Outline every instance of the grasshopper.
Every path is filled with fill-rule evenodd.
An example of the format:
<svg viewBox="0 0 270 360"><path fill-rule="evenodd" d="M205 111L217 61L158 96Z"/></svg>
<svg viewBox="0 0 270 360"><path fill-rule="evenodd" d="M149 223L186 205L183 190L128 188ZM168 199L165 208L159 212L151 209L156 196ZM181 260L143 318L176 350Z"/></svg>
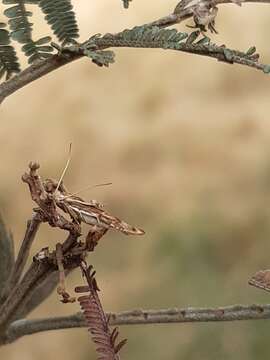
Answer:
<svg viewBox="0 0 270 360"><path fill-rule="evenodd" d="M114 229L128 235L144 235L144 230L130 225L105 211L103 205L95 200L85 201L81 198L77 196L78 192L74 194L70 193L65 187L63 183L64 174L68 166L69 159L59 181L48 179L44 180L36 173L40 166L32 161L29 165L30 171L22 176L22 180L28 184L33 202L37 203L39 208L34 210L40 212L45 216L43 221L48 221L52 226L56 226L62 229L70 231L76 229L76 243L70 251L64 254L63 246L59 242L56 246L56 251L50 253L48 247L41 250L34 259L38 261L42 261L46 258L50 257L54 258L59 270L59 285L57 290L58 294L62 296L62 302L66 303L73 302L74 298L70 296L66 290L65 283L65 260L69 259L73 256L77 257L77 261L82 261L88 251L92 251L106 232L110 229ZM73 226L76 224L80 225L82 223L88 224L90 228L84 242L77 242L77 238L81 235L80 230L80 226ZM73 222L68 221L61 213L57 211L57 208L68 214ZM70 240L74 239L74 233Z"/></svg>
<svg viewBox="0 0 270 360"><path fill-rule="evenodd" d="M52 194L56 205L57 206L66 213L78 224L82 222L91 226L93 231L101 231L105 229L114 229L128 235L143 235L145 232L141 229L130 225L105 211L102 204L95 200L85 201L81 198L72 194L67 191L62 182L58 185L54 180L48 179L44 181L44 187L46 192Z"/></svg>
<svg viewBox="0 0 270 360"><path fill-rule="evenodd" d="M72 144L70 144L69 151L69 156L64 169L58 182L50 179L45 180L43 183L44 188L47 193L51 194L54 201L57 206L66 213L69 214L73 221L79 224L82 222L91 226L91 231L101 233L111 228L121 232L127 235L143 235L145 232L141 229L130 225L116 217L111 215L104 210L104 206L96 200L91 200L87 202L74 194L69 193L63 184L63 179L69 165L71 158L71 148ZM109 184L100 184L104 186Z"/></svg>
<svg viewBox="0 0 270 360"><path fill-rule="evenodd" d="M267 270L261 270L259 271L248 281L249 285L257 287L269 292L270 290L270 271L269 269Z"/></svg>

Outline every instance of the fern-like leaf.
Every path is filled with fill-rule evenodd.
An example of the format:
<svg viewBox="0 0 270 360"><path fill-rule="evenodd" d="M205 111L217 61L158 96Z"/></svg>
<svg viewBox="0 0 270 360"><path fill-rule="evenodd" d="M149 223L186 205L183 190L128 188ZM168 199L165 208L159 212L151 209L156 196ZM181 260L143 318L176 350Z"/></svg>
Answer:
<svg viewBox="0 0 270 360"><path fill-rule="evenodd" d="M54 33L62 44L63 45L70 43L75 43L75 39L79 37L79 31L76 20L72 5L71 0L40 0L39 5L42 11L45 15L45 19L52 29Z"/></svg>
<svg viewBox="0 0 270 360"><path fill-rule="evenodd" d="M5 75L6 75L6 79L8 79L15 73L19 73L20 71L20 67L16 53L15 49L11 46L9 45L10 43L10 33L5 29L3 28L7 25L3 23L0 23L0 79Z"/></svg>
<svg viewBox="0 0 270 360"><path fill-rule="evenodd" d="M209 38L204 37L198 40L200 33L198 30L190 34L179 32L175 29L161 29L155 26L141 26L115 34L106 33L103 37L97 36L89 39L88 43L84 43L85 47L93 47L95 45L99 48L115 47L152 48L156 48L167 49L186 52L216 58L217 60L232 64L237 63L251 67L253 67L266 73L270 73L270 65L258 63L259 54L255 53L256 49L253 47L246 52L244 52L227 48L223 45L217 45L211 42Z"/></svg>
<svg viewBox="0 0 270 360"><path fill-rule="evenodd" d="M10 36L11 34L12 39L22 44L26 44L21 49L28 58L28 62L31 63L37 60L41 60L50 56L50 52L54 49L48 45L44 46L52 39L49 37L44 37L36 41L32 40L32 28L33 24L29 22L28 17L32 17L32 12L28 11L25 6L27 4L38 4L40 0L3 0L3 3L7 5L13 5L4 11L4 14L9 18L8 23L11 31Z"/></svg>
<svg viewBox="0 0 270 360"><path fill-rule="evenodd" d="M120 360L119 353L120 349L124 346L127 340L123 340L117 344L118 331L116 327L111 333L108 324L108 320L101 305L97 291L99 290L95 279L95 272L91 272L91 267L86 268L82 266L83 273L87 280L88 286L80 286L75 288L75 291L79 293L84 292L89 292L89 294L81 296L78 299L85 318L86 323L88 326L93 340L97 347L96 350L97 351L99 360Z"/></svg>
<svg viewBox="0 0 270 360"><path fill-rule="evenodd" d="M155 48L172 49L176 49L178 44L179 44L188 37L187 33L178 32L176 29L162 29L155 27L139 26L129 30L129 29L117 34L106 34L101 38L96 38L98 44L102 46L113 43L114 44L110 46L132 47Z"/></svg>

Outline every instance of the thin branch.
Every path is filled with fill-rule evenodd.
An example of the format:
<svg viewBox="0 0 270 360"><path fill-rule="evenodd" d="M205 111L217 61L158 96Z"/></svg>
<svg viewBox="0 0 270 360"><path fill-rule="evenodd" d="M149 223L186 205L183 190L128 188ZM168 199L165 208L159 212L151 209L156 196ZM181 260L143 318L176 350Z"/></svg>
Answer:
<svg viewBox="0 0 270 360"><path fill-rule="evenodd" d="M35 262L31 264L29 269L24 276L21 282L15 286L12 290L10 294L0 309L0 329L5 328L7 324L17 319L17 315L29 300L37 286L44 281L46 277L50 275L54 270L50 263L41 263Z"/></svg>
<svg viewBox="0 0 270 360"><path fill-rule="evenodd" d="M26 232L24 238L20 247L19 253L14 266L10 277L8 281L6 289L4 291L4 295L7 296L12 288L18 283L20 279L26 264L30 251L30 249L34 240L40 224L41 224L41 220L39 215L35 214L32 219L27 222L27 227Z"/></svg>
<svg viewBox="0 0 270 360"><path fill-rule="evenodd" d="M269 5L270 1L268 0L241 0L242 3L268 3ZM232 4L231 0L215 0L214 2L216 5L225 4Z"/></svg>
<svg viewBox="0 0 270 360"><path fill-rule="evenodd" d="M30 66L20 73L9 80L0 85L0 105L4 99L18 90L34 81L59 68L65 65L82 57L83 55L75 52L67 54L58 54L51 57L45 60L36 63ZM171 14L167 16L161 18L155 21L146 24L143 26L157 26L163 28L174 25L183 21L193 16L193 15L190 9L188 9L178 14ZM241 2L266 3L270 3L270 0L244 0ZM183 51L190 52L196 54L203 55L207 55L206 53L196 52L193 48L192 52L187 46L186 49L179 49ZM231 3L231 0L215 0L216 5ZM103 50L113 46L113 44L108 44L108 46L100 48ZM213 54L208 55L214 57ZM236 60L235 62L242 63ZM216 55L216 58L220 59ZM251 64L248 66L252 66Z"/></svg>
<svg viewBox="0 0 270 360"><path fill-rule="evenodd" d="M9 80L0 85L0 104L8 96L30 83L38 79L59 68L79 58L75 54L71 57L66 57L62 56L54 55L47 59L36 63L30 66L20 73Z"/></svg>
<svg viewBox="0 0 270 360"><path fill-rule="evenodd" d="M147 24L145 25L150 26L166 27L171 26L180 23L185 20L193 16L192 9L188 8L180 12L179 14L174 13ZM211 2L212 6L220 5L225 4L231 4L235 6L232 2L231 0L213 0L215 1ZM270 0L241 0L242 3L270 3Z"/></svg>
<svg viewBox="0 0 270 360"><path fill-rule="evenodd" d="M36 290L45 280L49 276L57 269L57 267L48 262L44 262L34 261L28 270L23 277L19 284L14 287L9 295L6 300L0 308L0 334L6 328L8 324L18 319L19 315L24 312L27 305L31 300L34 295ZM74 234L70 234L63 244L63 252L68 251L76 241L76 239L79 237Z"/></svg>
<svg viewBox="0 0 270 360"><path fill-rule="evenodd" d="M14 244L13 237L10 231L8 231L6 227L3 218L0 212L0 305L4 301L5 297L5 287L14 266L15 259L14 250Z"/></svg>
<svg viewBox="0 0 270 360"><path fill-rule="evenodd" d="M269 66L265 65L246 57L244 53L236 50L230 50L226 49L222 46L218 46L213 44L206 46L202 44L200 45L196 43L181 42L177 44L177 48L168 48L168 50L180 51L194 54L204 56L211 57L223 62L231 64L236 63L247 66L255 68L262 71L269 72ZM96 39L95 44L100 48L116 47L147 48L160 48L160 45L154 41L145 43L137 41L124 41L116 35L109 37L106 36ZM229 55L227 55L226 50L228 50ZM255 55L258 57L258 54Z"/></svg>
<svg viewBox="0 0 270 360"><path fill-rule="evenodd" d="M117 313L107 313L110 325L126 325L149 324L191 323L192 322L221 322L228 321L255 320L270 319L270 304L264 305L254 304L252 305L236 305L214 308L176 308L153 310L134 310ZM70 316L28 320L24 319L15 321L9 326L5 342L10 343L23 336L50 330L68 329L73 328L86 327L85 320L80 312Z"/></svg>

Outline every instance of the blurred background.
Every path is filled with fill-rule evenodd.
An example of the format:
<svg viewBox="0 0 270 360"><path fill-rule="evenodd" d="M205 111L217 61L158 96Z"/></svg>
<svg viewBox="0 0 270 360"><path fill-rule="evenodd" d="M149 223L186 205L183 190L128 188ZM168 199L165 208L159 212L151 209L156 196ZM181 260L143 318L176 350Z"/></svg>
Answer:
<svg viewBox="0 0 270 360"><path fill-rule="evenodd" d="M109 68L99 68L86 59L75 62L29 85L8 98L1 107L0 207L8 227L12 230L18 248L33 206L27 187L20 180L30 160L40 161L42 177L58 178L67 159L69 143L73 144L72 160L64 182L72 193L86 186L110 181L114 185L85 191L81 197L102 201L111 213L146 230L145 237L129 237L111 232L105 237L89 260L95 267L105 310L118 311L136 308L154 308L228 305L238 303L267 303L270 299L268 294L247 285L248 278L258 270L270 267L270 210L270 170L269 77L261 72L242 66L221 64L212 59L170 51L145 49L116 49L116 63ZM122 359L217 360L265 359L270 354L268 334L270 325L267 321L233 323L131 326L121 327L121 336L129 339L122 352ZM176 4L174 0L133 1L128 11L123 10L121 0L91 1L73 0L83 40L95 33L115 32L154 20L171 13ZM269 5L244 4L241 8L232 4L220 6L217 22L218 35L210 35L215 42L244 50L255 44L264 62L270 62L270 52L267 37L270 13ZM68 360L95 359L93 345L85 329L50 332L26 337L0 350L1 358L11 360L64 358ZM38 317L70 314L79 311L78 304L62 305L55 293L30 317ZM33 254L46 245L53 249L56 242L65 237L63 233L43 225L33 247ZM47 35L49 30L40 13L35 12L35 36ZM68 280L69 291L82 282L77 270ZM176 27L183 31L189 31L183 23Z"/></svg>

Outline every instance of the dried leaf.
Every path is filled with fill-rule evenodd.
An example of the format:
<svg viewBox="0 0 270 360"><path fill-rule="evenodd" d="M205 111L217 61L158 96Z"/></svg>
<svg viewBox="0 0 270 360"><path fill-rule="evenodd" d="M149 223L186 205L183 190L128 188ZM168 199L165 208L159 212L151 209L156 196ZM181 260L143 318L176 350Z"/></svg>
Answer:
<svg viewBox="0 0 270 360"><path fill-rule="evenodd" d="M95 277L95 272L93 271L91 266L87 268L82 266L82 270L88 284L88 287L84 286L78 286L75 288L75 292L79 293L87 291L90 294L80 296L77 300L79 301L89 332L91 333L92 339L96 346L96 351L100 360L116 360L120 359L118 353L127 341L126 339L121 341L120 343L115 343L119 334L117 327L111 331L108 325L108 319L105 314L98 295Z"/></svg>

